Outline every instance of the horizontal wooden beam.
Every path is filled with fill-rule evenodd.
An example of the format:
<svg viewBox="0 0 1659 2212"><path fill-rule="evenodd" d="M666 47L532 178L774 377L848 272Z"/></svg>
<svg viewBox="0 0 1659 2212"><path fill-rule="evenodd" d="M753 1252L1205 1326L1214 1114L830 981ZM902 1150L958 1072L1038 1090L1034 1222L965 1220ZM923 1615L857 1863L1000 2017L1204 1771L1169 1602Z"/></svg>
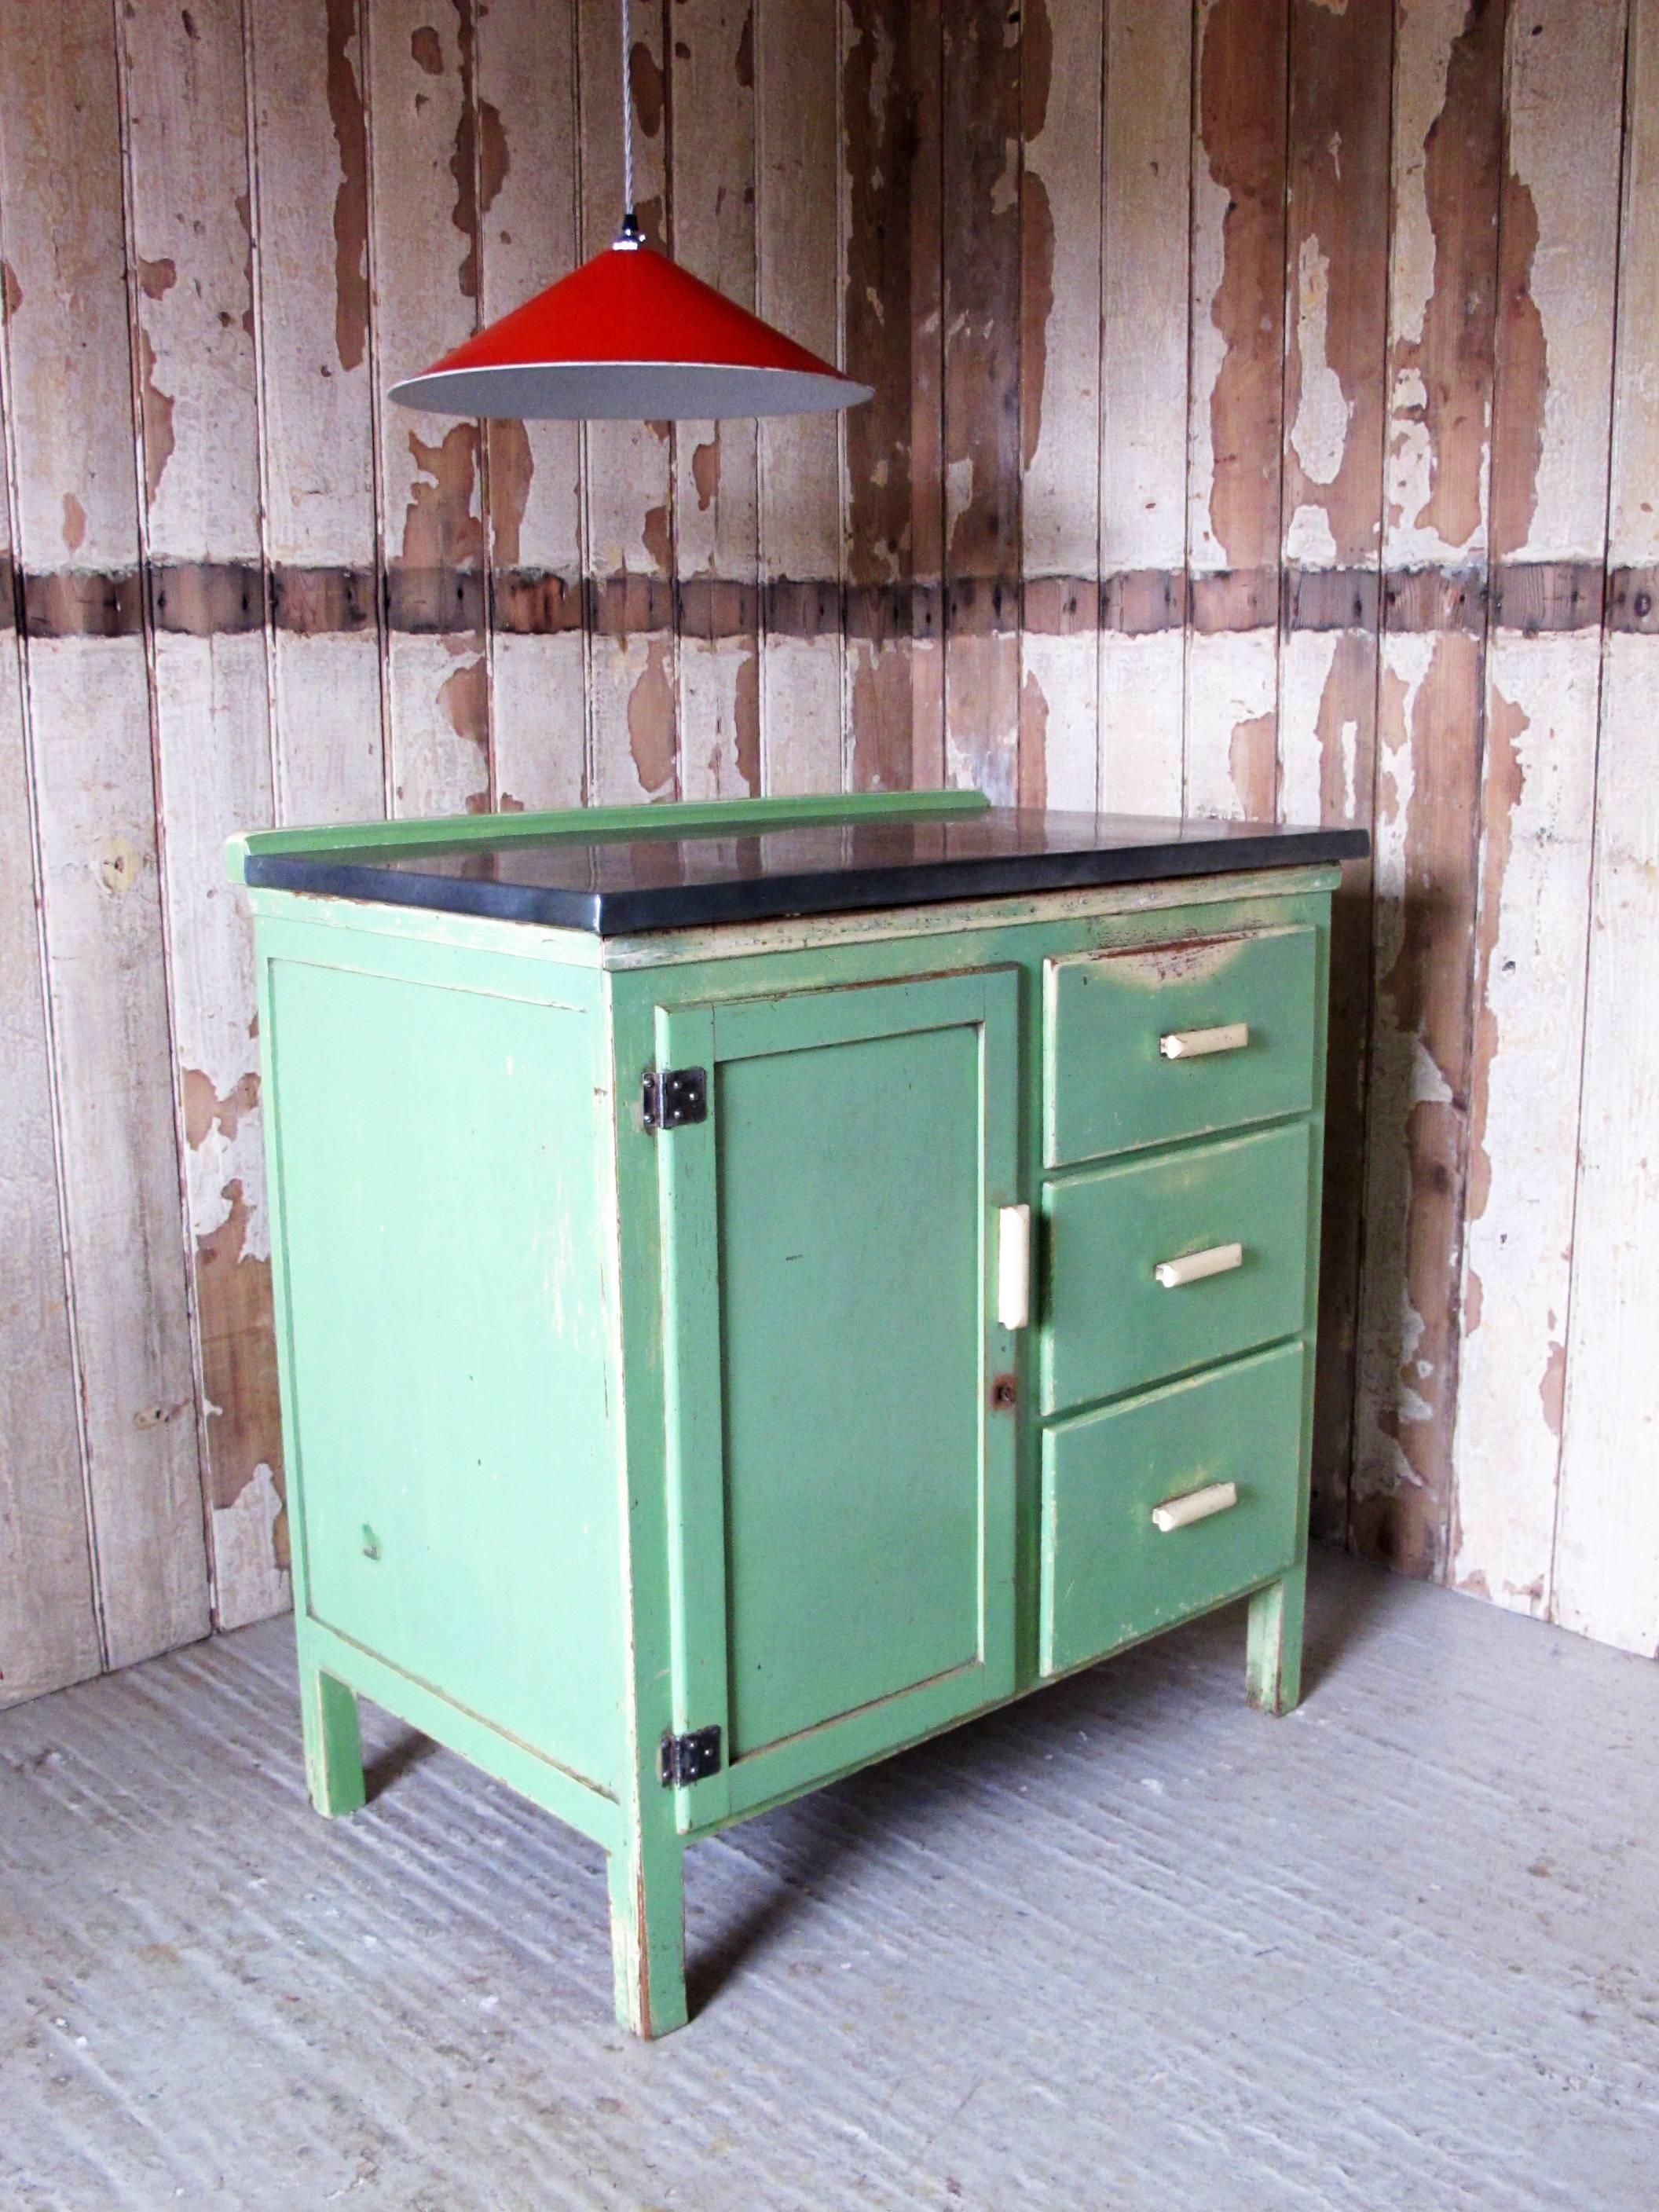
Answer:
<svg viewBox="0 0 1659 2212"><path fill-rule="evenodd" d="M1242 569L1189 574L1179 569L1116 571L1103 578L1048 575L854 586L834 579L744 580L702 574L676 580L635 574L579 577L533 568L391 568L380 578L366 568L214 562L159 562L140 568L21 571L0 556L0 627L16 622L33 638L134 636L143 630L146 601L155 629L204 638L272 627L292 635L349 635L382 627L393 635L442 635L484 627L519 636L579 633L613 637L671 632L709 641L766 636L809 639L838 634L877 642L952 635L1143 635L1190 628L1206 636L1278 628L1285 634L1374 629L1382 617L1390 634L1481 632L1487 625L1530 635L1597 629L1659 634L1659 568L1602 568L1589 561L1474 566Z"/></svg>

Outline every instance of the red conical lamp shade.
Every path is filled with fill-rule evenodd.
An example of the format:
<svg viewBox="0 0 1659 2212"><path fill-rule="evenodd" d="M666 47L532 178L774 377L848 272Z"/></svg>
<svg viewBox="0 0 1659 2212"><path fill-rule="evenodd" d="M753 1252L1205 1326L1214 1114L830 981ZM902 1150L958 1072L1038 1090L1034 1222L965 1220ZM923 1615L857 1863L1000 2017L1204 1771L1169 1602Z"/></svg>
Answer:
<svg viewBox="0 0 1659 2212"><path fill-rule="evenodd" d="M855 382L663 256L625 236L558 282L473 336L422 374L392 386L391 398L413 407L486 417L544 418L705 419L792 414L840 409L870 398L871 388Z"/></svg>

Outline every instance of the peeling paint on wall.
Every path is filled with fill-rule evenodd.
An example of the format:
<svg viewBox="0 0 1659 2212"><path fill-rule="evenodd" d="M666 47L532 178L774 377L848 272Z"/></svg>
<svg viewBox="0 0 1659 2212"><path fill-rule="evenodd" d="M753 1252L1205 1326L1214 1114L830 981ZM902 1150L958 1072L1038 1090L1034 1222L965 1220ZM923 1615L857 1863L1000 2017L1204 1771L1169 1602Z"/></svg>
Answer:
<svg viewBox="0 0 1659 2212"><path fill-rule="evenodd" d="M653 637L647 645L643 672L632 683L628 696L627 721L630 751L641 789L653 794L672 791L674 775L675 744L675 704L671 662L672 647L667 639Z"/></svg>
<svg viewBox="0 0 1659 2212"><path fill-rule="evenodd" d="M1395 560L1436 560L1485 547L1496 266L1504 9L1495 0L1425 0L1402 18L1402 58L1395 122L1398 207L1393 272L1395 337L1390 371L1389 550Z"/></svg>
<svg viewBox="0 0 1659 2212"><path fill-rule="evenodd" d="M1199 115L1194 158L1194 411L1208 435L1195 443L1189 496L1194 559L1206 566L1245 568L1277 563L1279 542L1280 417L1285 252L1285 9L1281 0L1200 0Z"/></svg>
<svg viewBox="0 0 1659 2212"><path fill-rule="evenodd" d="M1382 678L1375 868L1378 909L1367 1188L1368 1253L1360 1349L1360 1403L1352 1513L1359 1547L1414 1573L1435 1575L1443 1568L1450 1504L1449 1437L1455 1391L1468 1078L1468 945L1474 921L1468 818L1460 788L1473 745L1468 702L1479 696L1479 642L1459 633L1389 641Z"/></svg>
<svg viewBox="0 0 1659 2212"><path fill-rule="evenodd" d="M122 12L65 0L75 36L44 57L14 41L0 143L15 569L0 613L21 612L58 1049L97 1069L131 1048L133 1129L151 1099L161 1143L65 1113L62 1146L93 1463L76 1471L112 1558L173 1547L158 1619L200 1624L176 1497L195 1477L181 1252L203 1290L202 1372L216 1577L234 1606L280 1601L280 1459L255 1351L268 1310L258 1103L241 925L217 872L222 830L270 815L469 808L957 778L1023 802L1363 819L1375 782L1382 811L1375 963L1364 871L1351 872L1334 925L1330 1190L1357 1213L1338 1139L1374 1049L1362 1322L1325 1310L1326 1343L1360 1339L1354 1540L1511 1603L1654 1642L1650 1606L1596 1544L1608 1514L1647 1526L1622 1476L1646 1446L1607 1386L1646 1280L1622 1231L1644 1073L1619 1001L1650 936L1641 722L1659 551L1653 480L1654 10L1574 0L1195 0L1087 9L864 0L760 16L737 0L636 13L627 68L647 229L877 386L873 402L830 424L766 426L742 426L474 425L424 422L380 404L368 371L423 362L611 235L619 164L615 12L504 0L286 0L280 9ZM1320 1413L1322 1526L1340 1528L1342 1431ZM1583 971L1597 978L1581 1115L1575 1055ZM90 783L79 750L90 700L106 739ZM1570 1255L1581 1201L1598 1244L1593 1269ZM1596 764L1610 792L1591 852Z"/></svg>
<svg viewBox="0 0 1659 2212"><path fill-rule="evenodd" d="M336 354L342 370L358 368L365 358L369 308L368 264L368 139L364 105L355 55L358 42L356 0L327 0L326 88L329 117L337 150L340 174L333 210Z"/></svg>
<svg viewBox="0 0 1659 2212"><path fill-rule="evenodd" d="M446 431L439 442L429 442L415 429L407 431L407 448L416 467L404 521L398 557L411 568L436 569L474 560L483 550L483 526L476 512L477 447L476 426L467 422Z"/></svg>
<svg viewBox="0 0 1659 2212"><path fill-rule="evenodd" d="M146 502L153 507L160 495L164 474L176 447L173 424L174 404L173 396L161 389L156 380L157 353L149 331L142 327L138 332L139 363L139 402L142 426Z"/></svg>
<svg viewBox="0 0 1659 2212"><path fill-rule="evenodd" d="M1588 902L1600 653L1594 635L1528 639L1504 633L1492 641L1481 821L1480 903L1475 943L1471 1111L1462 1351L1453 1454L1456 1514L1451 1574L1462 1585L1478 1572L1498 1601L1543 1612L1550 1604L1560 1449L1565 1327L1571 1296L1585 966L1589 954Z"/></svg>
<svg viewBox="0 0 1659 2212"><path fill-rule="evenodd" d="M523 525L535 473L534 453L527 428L521 420L497 417L487 424L489 490L489 510L493 558L500 566L515 567L520 559Z"/></svg>

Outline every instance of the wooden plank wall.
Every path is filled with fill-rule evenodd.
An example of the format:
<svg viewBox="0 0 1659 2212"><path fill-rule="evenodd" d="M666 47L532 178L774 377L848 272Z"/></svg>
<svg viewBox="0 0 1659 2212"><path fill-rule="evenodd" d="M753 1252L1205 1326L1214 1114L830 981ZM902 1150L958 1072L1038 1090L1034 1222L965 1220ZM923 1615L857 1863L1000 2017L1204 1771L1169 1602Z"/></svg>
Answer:
<svg viewBox="0 0 1659 2212"><path fill-rule="evenodd" d="M636 798L976 781L1005 802L1365 823L1376 842L1338 900L1316 1524L1365 1553L1647 1653L1659 1645L1659 1449L1650 1347L1658 1322L1659 775L1646 720L1659 677L1659 0L629 0L626 62L642 221L656 242L877 386L846 418L666 425L483 425L404 413L386 386L609 240L621 199L619 0L62 0L46 40L27 0L0 0L0 391L6 475L0 623L0 1699L19 1697L279 1607L288 1591L247 928L218 863L234 825Z"/></svg>

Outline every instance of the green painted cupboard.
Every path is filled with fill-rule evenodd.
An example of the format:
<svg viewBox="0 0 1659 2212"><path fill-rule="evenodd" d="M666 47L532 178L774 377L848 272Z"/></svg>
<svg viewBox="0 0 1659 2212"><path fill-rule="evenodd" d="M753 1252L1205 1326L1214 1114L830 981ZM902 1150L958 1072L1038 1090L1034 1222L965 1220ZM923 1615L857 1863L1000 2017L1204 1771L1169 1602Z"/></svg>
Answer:
<svg viewBox="0 0 1659 2212"><path fill-rule="evenodd" d="M1240 1595L1249 1594L1249 1693L1272 1711L1296 1700L1305 1546L1330 895L1356 834L1000 813L971 793L671 807L249 835L230 850L256 917L285 1446L307 1772L319 1810L349 1813L363 1802L356 1699L371 1698L595 1838L608 1854L618 2017L647 2036L685 2020L681 1859L693 1840Z"/></svg>

